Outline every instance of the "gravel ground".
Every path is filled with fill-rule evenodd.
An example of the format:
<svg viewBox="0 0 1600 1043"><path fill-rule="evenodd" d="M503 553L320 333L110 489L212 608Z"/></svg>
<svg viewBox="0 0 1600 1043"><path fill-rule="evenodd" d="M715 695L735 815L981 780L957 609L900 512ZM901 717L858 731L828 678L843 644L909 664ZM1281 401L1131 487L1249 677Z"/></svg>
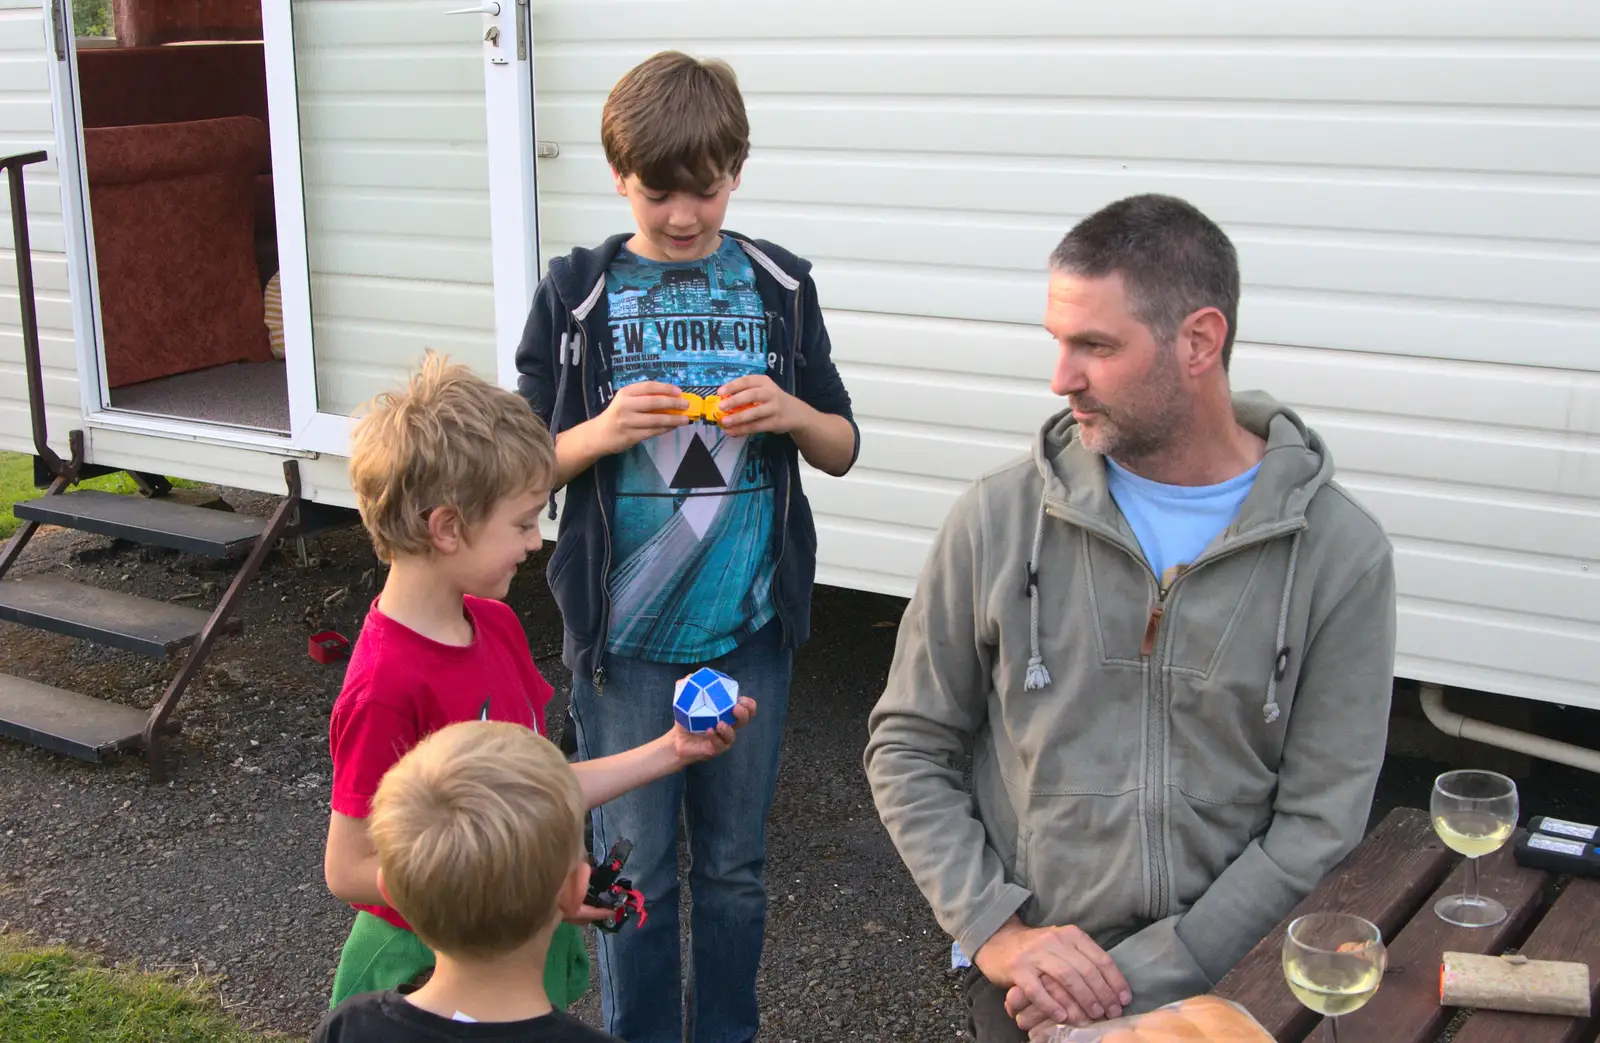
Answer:
<svg viewBox="0 0 1600 1043"><path fill-rule="evenodd" d="M354 637L381 573L358 530L313 540L309 569L276 555L245 595L245 633L223 640L179 709L185 729L173 748L171 783L154 787L139 756L91 766L3 740L0 751L0 925L153 966L212 975L223 1002L248 1023L304 1036L322 1013L350 913L322 885L321 860L330 772L325 728L343 668L319 666L305 655L306 634L329 627ZM936 1041L966 1038L947 945L877 821L860 766L867 713L885 677L903 601L823 587L816 598L813 641L797 656L792 711L769 840L768 882L773 897L761 984L766 1039ZM17 567L17 575L65 568L85 582L210 608L230 573L207 559L140 548L89 535L60 531L40 534ZM92 694L148 706L176 666L0 623L0 670ZM542 560L527 564L509 599L525 620L535 657L559 692L549 719L560 722L568 678L559 661L559 621L544 589ZM1522 783L1526 807L1595 820L1593 777L1537 764ZM1394 756L1387 764L1373 820L1397 804L1425 807L1436 763ZM266 513L270 499L229 493L238 509ZM577 1011L596 1020L595 989ZM1595 714L1561 725L1593 729Z"/></svg>
<svg viewBox="0 0 1600 1043"><path fill-rule="evenodd" d="M245 595L245 633L222 641L179 708L185 729L173 746L171 783L152 787L140 756L91 765L0 740L0 923L124 959L215 976L222 1001L248 1022L303 1036L322 1013L350 914L322 885L321 860L330 772L325 725L344 670L317 665L304 654L307 633L330 627L354 638L381 572L358 531L335 533L311 544L312 569L276 555ZM947 947L877 821L860 767L866 716L887 668L902 601L824 589L815 608L815 639L797 658L792 712L769 841L768 879L773 895L761 999L770 1040L940 1040L960 1038L959 998L945 966ZM17 576L67 567L81 581L149 596L210 608L230 575L208 559L140 548L89 534L41 532L16 568ZM156 698L176 665L0 623L0 670L145 707ZM544 588L542 560L528 562L509 598L527 623L533 654L559 692L549 720L561 722L568 678L559 661L560 624ZM229 493L236 508L265 514L270 500ZM597 1021L596 989L577 1012Z"/></svg>

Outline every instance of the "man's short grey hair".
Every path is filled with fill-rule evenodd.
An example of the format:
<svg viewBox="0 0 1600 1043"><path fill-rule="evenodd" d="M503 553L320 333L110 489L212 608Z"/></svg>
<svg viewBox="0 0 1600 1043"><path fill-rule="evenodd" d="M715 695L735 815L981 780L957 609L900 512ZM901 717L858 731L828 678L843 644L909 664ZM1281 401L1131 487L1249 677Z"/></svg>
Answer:
<svg viewBox="0 0 1600 1043"><path fill-rule="evenodd" d="M1149 193L1122 199L1087 217L1070 230L1051 255L1050 264L1054 271L1087 278L1099 278L1121 273L1134 315L1162 344L1171 344L1184 320L1198 310L1213 306L1226 318L1227 330L1221 356L1224 369L1229 365L1235 330L1240 281L1236 250L1225 233L1193 205L1179 198Z"/></svg>

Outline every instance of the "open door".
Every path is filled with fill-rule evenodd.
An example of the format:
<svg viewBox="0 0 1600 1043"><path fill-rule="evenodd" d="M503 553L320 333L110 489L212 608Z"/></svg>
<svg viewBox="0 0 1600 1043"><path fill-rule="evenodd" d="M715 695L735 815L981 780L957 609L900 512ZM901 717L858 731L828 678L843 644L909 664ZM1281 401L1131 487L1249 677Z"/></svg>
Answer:
<svg viewBox="0 0 1600 1043"><path fill-rule="evenodd" d="M534 181L532 34L529 0L488 0L468 8L413 0L261 0L255 40L160 43L117 49L114 40L74 46L73 0L41 0L52 17L51 52L75 318L80 334L79 372L87 424L284 452L347 455L352 415L375 395L402 382L427 349L440 351L509 387L515 383L514 352L539 273ZM85 121L79 102L80 65L92 44L94 65L122 59L178 65L186 75L204 58L215 81L237 89L245 78L220 63L254 59L253 117L211 110L227 100L226 92L203 85L167 94L150 89L151 104L175 98L194 109L161 116L170 122L152 127L147 114L109 111L132 96L110 79L87 115L117 127L105 134L150 137L167 153L101 147L100 156L145 161L170 210L186 217L183 189L161 180L177 159L229 154L232 248L240 299L251 305L256 368L279 374L270 422L251 418L269 396L233 377L187 393L184 409L118 400L121 382L106 366L111 332L96 285L96 225L106 225L84 149ZM175 223L136 200L121 199L119 215L140 233L119 239L160 257ZM187 241L198 259L220 247L201 222ZM135 290L123 310L144 318L156 291ZM128 262L118 270L151 280L167 274L166 266ZM198 319L213 322L221 308L216 293L199 295ZM240 128L256 134L249 142L199 140ZM273 246L257 265L256 232ZM104 192L130 195L126 176ZM170 11L160 0L147 0L152 11ZM191 348L194 336L167 338ZM185 369L173 383L198 380ZM270 204L253 202L270 187Z"/></svg>
<svg viewBox="0 0 1600 1043"><path fill-rule="evenodd" d="M80 346L79 377L83 407L90 425L170 433L213 434L216 440L280 445L292 429L283 351L267 315L278 265L264 42L258 2L231 0L181 10L160 0L126 0L113 11L111 0L45 0L59 159L63 178L64 244L71 262L72 297Z"/></svg>
<svg viewBox="0 0 1600 1043"><path fill-rule="evenodd" d="M375 394L401 383L427 350L437 350L510 387L515 383L514 352L537 279L532 120L531 27L527 0L492 0L472 6L382 0L353 4L328 0L263 0L270 88L274 104L272 150L278 171L280 240L305 243L303 251L282 251L282 304L297 448L347 455L351 415Z"/></svg>

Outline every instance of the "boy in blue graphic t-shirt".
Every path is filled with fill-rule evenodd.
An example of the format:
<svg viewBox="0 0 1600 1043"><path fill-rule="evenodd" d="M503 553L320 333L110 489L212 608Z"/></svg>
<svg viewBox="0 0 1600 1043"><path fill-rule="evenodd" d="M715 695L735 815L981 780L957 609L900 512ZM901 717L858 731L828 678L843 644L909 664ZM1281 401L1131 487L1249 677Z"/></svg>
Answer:
<svg viewBox="0 0 1600 1043"><path fill-rule="evenodd" d="M629 201L637 230L555 260L540 285L517 356L521 391L555 435L564 517L547 576L563 617L579 756L589 758L627 749L669 724L674 681L705 664L721 669L761 704L762 713L726 755L615 799L592 813L596 852L625 837L635 844L627 868L651 911L647 924L598 939L606 1031L632 1042L752 1040L760 1026L754 991L765 926L764 825L773 799L794 648L807 639L816 550L815 526L800 484L799 459L836 476L850 470L860 446L848 395L834 366L809 263L776 246L722 230L722 221L749 149L748 121L733 72L725 64L665 51L633 69L612 90L602 115L602 141L619 193ZM692 910L689 989L679 966L678 845L680 807L688 825Z"/></svg>
<svg viewBox="0 0 1600 1043"><path fill-rule="evenodd" d="M772 479L765 458L765 433L740 434L707 417L702 406L690 423L664 431L616 455L616 512L609 589L613 620L606 638L610 653L663 663L709 662L733 650L772 620ZM721 245L703 259L687 263L653 259L623 246L605 276L613 351L613 385L620 388L651 381L672 385L702 401L718 395L724 384L767 372L765 313L750 259L731 237L722 237Z"/></svg>

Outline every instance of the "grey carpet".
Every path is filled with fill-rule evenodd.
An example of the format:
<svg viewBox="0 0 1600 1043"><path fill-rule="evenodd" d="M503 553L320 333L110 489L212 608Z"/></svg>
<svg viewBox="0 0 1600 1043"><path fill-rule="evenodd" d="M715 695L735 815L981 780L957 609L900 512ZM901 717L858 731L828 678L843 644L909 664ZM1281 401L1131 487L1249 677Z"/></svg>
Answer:
<svg viewBox="0 0 1600 1043"><path fill-rule="evenodd" d="M114 409L208 422L215 422L281 433L289 432L289 410L285 363L280 360L258 363L232 363L113 389L110 402Z"/></svg>

